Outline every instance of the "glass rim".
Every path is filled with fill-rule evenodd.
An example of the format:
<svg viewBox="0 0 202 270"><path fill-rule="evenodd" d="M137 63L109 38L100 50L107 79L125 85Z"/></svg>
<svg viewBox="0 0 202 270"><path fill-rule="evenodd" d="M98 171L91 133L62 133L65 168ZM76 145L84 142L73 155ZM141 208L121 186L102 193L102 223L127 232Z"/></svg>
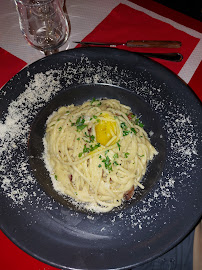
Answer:
<svg viewBox="0 0 202 270"><path fill-rule="evenodd" d="M15 0L15 3L18 4L20 3L21 4L25 6L37 6L44 5L50 3L54 1L59 1L57 0Z"/></svg>

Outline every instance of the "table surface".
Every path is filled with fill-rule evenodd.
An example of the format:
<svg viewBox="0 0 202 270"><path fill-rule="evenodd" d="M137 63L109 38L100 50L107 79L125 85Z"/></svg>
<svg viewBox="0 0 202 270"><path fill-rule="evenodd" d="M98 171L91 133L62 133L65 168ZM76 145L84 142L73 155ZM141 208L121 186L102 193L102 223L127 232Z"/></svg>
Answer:
<svg viewBox="0 0 202 270"><path fill-rule="evenodd" d="M193 89L200 99L202 99L201 81L202 63L201 65L202 53L202 26L201 22L150 0L136 0L132 1L120 0L68 0L66 4L71 26L71 30L69 38L66 44L61 47L60 50L73 49L77 45L72 41L81 41L93 31L110 13L114 9L120 4L124 4L133 9L142 12L150 17L158 20L168 25L197 40L196 44L179 70L175 72L179 77ZM14 68L12 76L20 70L24 65L32 63L37 60L44 57L42 53L34 49L26 43L19 29L18 16L16 11L14 2L10 0L1 0L0 19L0 40L1 48L18 58L24 61L21 66L9 67L9 69ZM2 233L0 235L1 243L3 243L3 249L1 253L1 264L5 267L1 269L42 269L46 270L55 268L47 265L33 258L22 251L16 246ZM0 53L0 63L1 73L0 78L3 77L4 68L8 59L4 55L4 59ZM135 38L131 34L131 40Z"/></svg>

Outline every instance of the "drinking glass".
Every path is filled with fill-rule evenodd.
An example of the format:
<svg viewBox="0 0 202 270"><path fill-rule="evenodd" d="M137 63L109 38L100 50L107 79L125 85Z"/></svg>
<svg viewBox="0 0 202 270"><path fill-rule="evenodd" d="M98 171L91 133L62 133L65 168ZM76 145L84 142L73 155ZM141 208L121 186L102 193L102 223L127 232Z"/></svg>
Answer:
<svg viewBox="0 0 202 270"><path fill-rule="evenodd" d="M25 38L30 45L39 50L43 52L47 55L57 52L59 47L63 45L67 41L69 32L69 28L66 16L62 8L62 0L15 0L16 7L18 12L20 28Z"/></svg>

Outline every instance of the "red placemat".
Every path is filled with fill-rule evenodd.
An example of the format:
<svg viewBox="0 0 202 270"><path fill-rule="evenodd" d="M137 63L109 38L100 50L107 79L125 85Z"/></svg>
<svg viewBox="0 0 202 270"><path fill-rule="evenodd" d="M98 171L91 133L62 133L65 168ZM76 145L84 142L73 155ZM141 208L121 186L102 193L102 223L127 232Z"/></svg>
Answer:
<svg viewBox="0 0 202 270"><path fill-rule="evenodd" d="M161 60L153 59L160 63L171 70L175 73L178 74L181 69L188 58L198 43L200 39L194 37L186 33L175 28L169 24L165 23L150 16L144 13L145 12L138 11L128 6L123 4L119 4L92 32L83 39L83 41L112 42L120 42L124 43L128 40L134 39L139 40L178 40L182 42L182 46L177 51L183 54L183 61L174 63L169 61ZM176 49L142 48L128 48L125 46L118 46L118 48L136 52L176 52L176 51Z"/></svg>
<svg viewBox="0 0 202 270"><path fill-rule="evenodd" d="M180 63L171 63L161 60L156 60L176 73L178 73L197 44L199 40L181 31L176 29L170 25L162 22L149 16L142 12L133 9L120 3L83 41L117 41L124 42L128 39L134 38L135 39L149 39L180 40L183 44L181 49L179 50L184 56L184 60ZM20 249L14 244L0 231L1 253L1 269L10 270L28 270L51 270L58 269L47 265L33 258ZM0 88L12 77L23 68L26 64L25 62L4 50L0 48ZM202 67L202 63L201 62L189 84L202 101L201 81ZM169 9L156 3L152 5L153 1L144 1L144 6L146 2L147 4L145 7L149 8L150 5L151 9L158 8L159 13L163 13L162 15L166 16L167 15L172 17L177 12L171 13L165 13L171 9ZM186 16L178 13L179 16L175 18L182 23L182 17L184 22L187 20L194 26L193 20ZM143 1L136 0L135 2L141 5ZM194 29L198 30L199 27L195 25ZM143 49L138 49L138 51L143 51ZM165 48L160 51L165 52ZM170 52L174 51L172 48ZM196 21L198 26L199 22ZM119 47L125 49L127 48L121 47Z"/></svg>
<svg viewBox="0 0 202 270"><path fill-rule="evenodd" d="M8 81L18 72L26 65L26 62L25 62L1 48L0 49L0 87L1 87Z"/></svg>
<svg viewBox="0 0 202 270"><path fill-rule="evenodd" d="M1 245L0 256L0 269L5 270L55 270L55 268L43 263L32 257L23 251L14 244L0 231L0 241ZM25 66L26 66L26 62L20 59L1 48L0 49L0 88L8 81Z"/></svg>

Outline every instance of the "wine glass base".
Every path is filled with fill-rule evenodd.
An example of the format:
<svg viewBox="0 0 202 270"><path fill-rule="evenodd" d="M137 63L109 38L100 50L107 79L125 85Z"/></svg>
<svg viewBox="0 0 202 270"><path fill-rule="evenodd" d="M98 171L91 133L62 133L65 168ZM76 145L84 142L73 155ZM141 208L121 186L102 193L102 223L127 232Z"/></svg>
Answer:
<svg viewBox="0 0 202 270"><path fill-rule="evenodd" d="M45 55L46 56L54 54L59 52L59 49L56 49L52 50L42 51Z"/></svg>

